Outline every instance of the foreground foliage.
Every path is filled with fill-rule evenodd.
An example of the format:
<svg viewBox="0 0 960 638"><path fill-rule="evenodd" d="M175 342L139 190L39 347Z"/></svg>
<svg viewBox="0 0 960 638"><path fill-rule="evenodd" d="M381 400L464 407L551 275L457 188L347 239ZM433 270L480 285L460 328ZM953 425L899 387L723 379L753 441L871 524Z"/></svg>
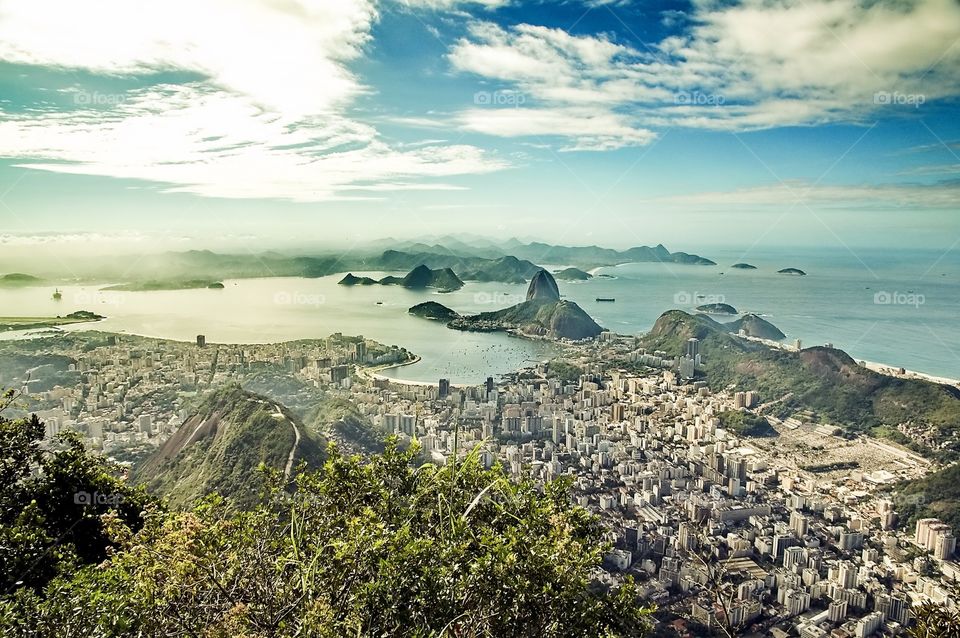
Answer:
<svg viewBox="0 0 960 638"><path fill-rule="evenodd" d="M417 450L402 451L393 445L369 462L339 454L333 447L322 469L299 472L295 487L286 492L278 473L268 474L270 487L257 507L239 513L218 496L208 498L190 511L171 513L146 500L136 522L114 509L95 518L109 540L103 555L74 562L75 570L56 570L46 587L17 586L0 596L0 634L7 636L306 636L329 637L354 636L637 636L646 633L648 611L639 606L632 583L610 592L596 587L592 578L605 550L601 525L585 511L570 504L566 483L557 481L540 494L531 483L509 481L501 472L484 470L475 454L457 467L411 466Z"/></svg>

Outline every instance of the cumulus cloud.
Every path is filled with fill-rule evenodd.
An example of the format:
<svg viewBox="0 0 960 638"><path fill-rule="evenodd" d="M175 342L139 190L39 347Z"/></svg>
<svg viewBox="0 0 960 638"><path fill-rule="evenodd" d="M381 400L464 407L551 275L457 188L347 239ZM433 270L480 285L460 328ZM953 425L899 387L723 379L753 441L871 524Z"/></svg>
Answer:
<svg viewBox="0 0 960 638"><path fill-rule="evenodd" d="M918 108L932 100L960 95L960 4L952 0L917 0L897 3L851 0L748 0L735 4L710 0L697 0L689 28L650 47L631 48L604 35L573 36L561 30L526 24L506 28L482 21L452 47L448 57L454 69L495 81L529 96L528 111L580 108L585 121L615 121L617 132L626 126L637 133L624 138L621 145L643 144L652 138L643 129L676 126L722 130L745 130L840 121L861 121L881 111ZM529 132L519 129L513 116L484 117L486 131L512 135L538 134L538 119L532 116ZM469 124L476 117L470 110L460 117ZM579 139L575 132L562 130L557 135Z"/></svg>
<svg viewBox="0 0 960 638"><path fill-rule="evenodd" d="M506 165L473 146L439 143L404 149L386 144L373 127L350 118L348 108L356 96L368 90L345 64L362 53L378 14L372 0L172 0L160 3L131 0L101 0L95 3L64 3L54 0L10 0L0 13L0 61L82 71L100 75L147 78L158 72L185 72L203 78L187 84L162 84L113 96L105 108L0 110L0 155L25 160L21 166L42 170L153 181L168 184L168 190L220 197L257 197L309 201L364 197L355 191L445 187L431 179L497 170Z"/></svg>

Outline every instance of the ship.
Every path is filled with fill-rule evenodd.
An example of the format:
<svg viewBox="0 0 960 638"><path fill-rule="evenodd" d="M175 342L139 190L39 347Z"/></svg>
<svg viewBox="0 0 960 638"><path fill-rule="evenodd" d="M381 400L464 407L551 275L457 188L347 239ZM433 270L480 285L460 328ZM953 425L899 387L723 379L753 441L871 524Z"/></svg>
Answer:
<svg viewBox="0 0 960 638"><path fill-rule="evenodd" d="M615 302L615 298L596 297L596 302Z"/></svg>
<svg viewBox="0 0 960 638"><path fill-rule="evenodd" d="M58 290L60 289L55 289L55 291L52 296L53 300L57 300L58 301L62 299L62 293Z"/></svg>

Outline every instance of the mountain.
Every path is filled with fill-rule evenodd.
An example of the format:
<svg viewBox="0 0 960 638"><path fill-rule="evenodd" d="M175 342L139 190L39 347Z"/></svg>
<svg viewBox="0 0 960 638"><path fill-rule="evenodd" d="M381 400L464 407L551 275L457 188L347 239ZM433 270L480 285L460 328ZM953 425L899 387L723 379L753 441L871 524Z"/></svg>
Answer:
<svg viewBox="0 0 960 638"><path fill-rule="evenodd" d="M578 340L597 337L603 330L592 318L575 303L567 300L553 300L536 298L502 310L466 317L460 317L451 321L448 326L455 329L473 331L488 331L513 330L528 336L532 336Z"/></svg>
<svg viewBox="0 0 960 638"><path fill-rule="evenodd" d="M571 267L555 272L554 274L557 279L568 281L583 281L591 279L593 276L589 273L577 268Z"/></svg>
<svg viewBox="0 0 960 638"><path fill-rule="evenodd" d="M897 490L898 506L901 526L912 532L917 519L929 517L939 518L956 529L960 526L960 465L956 463L922 478L902 483Z"/></svg>
<svg viewBox="0 0 960 638"><path fill-rule="evenodd" d="M861 366L842 350L819 346L798 351L789 351L738 338L726 332L727 327L703 315L690 315L677 309L662 314L640 344L649 351L660 350L677 355L681 353L688 338L698 337L704 361L703 368L707 380L714 388L735 385L738 389L757 391L763 402L781 400L772 410L772 414L785 417L802 410L812 411L817 421L841 425L849 432L864 432L887 437L940 460L949 460L960 456L960 446L955 435L960 428L960 389L923 380L899 378L881 374ZM925 444L926 433L936 429L947 442L934 451Z"/></svg>
<svg viewBox="0 0 960 638"><path fill-rule="evenodd" d="M359 285L372 285L378 283L378 281L368 277L358 277L348 272L338 283L340 285L350 286Z"/></svg>
<svg viewBox="0 0 960 638"><path fill-rule="evenodd" d="M415 268L401 280L400 285L407 288L425 288L429 287L444 290L456 290L462 288L464 284L450 268L432 270L425 265L421 264Z"/></svg>
<svg viewBox="0 0 960 638"><path fill-rule="evenodd" d="M256 501L260 490L264 487L263 476L256 470L260 464L289 475L302 460L309 467L318 467L325 458L325 441L307 428L283 406L231 384L217 389L204 397L174 435L134 470L133 479L145 484L150 491L167 496L172 506L183 507L210 493L220 493L238 507L244 507Z"/></svg>
<svg viewBox="0 0 960 638"><path fill-rule="evenodd" d="M447 326L455 329L473 331L489 331L512 330L528 336L579 340L597 337L603 330L588 314L574 302L560 299L559 289L553 276L545 270L540 270L530 282L525 301L505 309L471 316L454 318Z"/></svg>
<svg viewBox="0 0 960 638"><path fill-rule="evenodd" d="M700 256L682 252L672 253L661 244L654 247L643 246L633 247L623 251L595 246L582 246L578 247L558 246L537 242L524 244L516 240L510 240L504 245L504 249L522 259L527 259L536 263L549 263L572 264L580 267L610 265L637 262L662 262L701 265L717 265L713 261Z"/></svg>
<svg viewBox="0 0 960 638"><path fill-rule="evenodd" d="M368 277L358 277L349 272L337 284L346 286L379 284L384 285L398 285L412 289L435 288L446 291L456 290L462 288L464 284L450 268L432 270L425 265L420 264L403 277L387 276L378 281Z"/></svg>
<svg viewBox="0 0 960 638"><path fill-rule="evenodd" d="M746 314L738 320L723 325L729 333L738 334L742 329L747 336L776 341L784 339L786 335L771 323L754 314Z"/></svg>
<svg viewBox="0 0 960 638"><path fill-rule="evenodd" d="M465 280L472 280L485 282L494 281L508 283L523 283L530 279L540 268L528 260L521 260L514 256L506 256L491 261L473 270L468 270L462 273L461 278Z"/></svg>
<svg viewBox="0 0 960 638"><path fill-rule="evenodd" d="M540 270L534 275L529 284L526 296L526 301L535 300L539 300L558 301L560 298L559 289L555 279L547 270Z"/></svg>
<svg viewBox="0 0 960 638"><path fill-rule="evenodd" d="M432 301L428 301L409 308L408 313L412 315L435 320L450 321L460 316L458 313L439 303Z"/></svg>

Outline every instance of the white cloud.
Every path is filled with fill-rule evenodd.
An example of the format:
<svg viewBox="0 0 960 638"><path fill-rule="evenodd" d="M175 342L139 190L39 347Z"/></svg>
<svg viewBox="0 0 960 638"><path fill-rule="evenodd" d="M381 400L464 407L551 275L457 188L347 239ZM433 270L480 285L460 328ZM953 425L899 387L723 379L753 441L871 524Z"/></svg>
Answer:
<svg viewBox="0 0 960 638"><path fill-rule="evenodd" d="M929 184L823 185L791 180L781 183L727 191L708 192L662 198L655 201L661 203L708 209L728 207L736 208L754 206L766 208L772 206L805 208L864 208L878 210L885 210L901 208L918 209L955 209L960 198L960 182L951 181Z"/></svg>
<svg viewBox="0 0 960 638"><path fill-rule="evenodd" d="M714 0L698 0L687 32L667 38L650 48L634 48L611 41L606 35L572 36L561 30L523 24L508 29L489 23L479 22L451 50L448 57L455 70L477 75L528 95L527 111L580 108L587 123L606 116L631 129L677 126L723 130L743 130L866 119L878 112L915 109L935 99L960 96L960 4L953 0L918 0L900 3L847 0L747 0L735 5ZM498 134L525 135L511 116L488 117L488 133L499 120ZM649 137L639 133L624 144L644 143ZM578 139L576 133L564 130L556 135ZM472 110L461 117L473 118ZM540 128L533 119L531 129Z"/></svg>
<svg viewBox="0 0 960 638"><path fill-rule="evenodd" d="M344 64L361 54L377 15L374 0L170 0L162 3L131 0L100 0L95 3L66 3L55 0L10 0L0 12L0 61L83 70L102 75L140 76L163 70L197 73L205 79L185 85L162 85L110 97L106 109L0 111L0 155L26 160L20 165L39 170L153 181L169 185L166 190L229 198L281 198L299 202L363 197L357 191L450 188L431 179L503 169L506 165L473 146L435 143L403 148L386 145L374 128L350 118L347 110L355 96L367 90Z"/></svg>
<svg viewBox="0 0 960 638"><path fill-rule="evenodd" d="M397 151L380 141L374 128L341 116L329 115L313 120L300 120L260 109L251 100L197 85L173 85L137 92L107 115L85 111L0 120L0 155L34 160L20 166L59 172L154 181L170 184L169 191L229 198L279 198L297 201L318 201L346 198L342 191L441 188L435 183L407 183L413 178L440 178L463 174L488 172L506 167L503 162L487 158L479 148L463 145L430 144Z"/></svg>
<svg viewBox="0 0 960 638"><path fill-rule="evenodd" d="M545 137L558 136L572 139L572 143L560 149L565 151L582 150L612 150L626 146L643 145L653 140L655 135L652 131L631 127L624 116L578 108L555 109L543 108L500 108L490 109L478 108L465 111L458 115L458 124L468 130L502 137L525 136Z"/></svg>

